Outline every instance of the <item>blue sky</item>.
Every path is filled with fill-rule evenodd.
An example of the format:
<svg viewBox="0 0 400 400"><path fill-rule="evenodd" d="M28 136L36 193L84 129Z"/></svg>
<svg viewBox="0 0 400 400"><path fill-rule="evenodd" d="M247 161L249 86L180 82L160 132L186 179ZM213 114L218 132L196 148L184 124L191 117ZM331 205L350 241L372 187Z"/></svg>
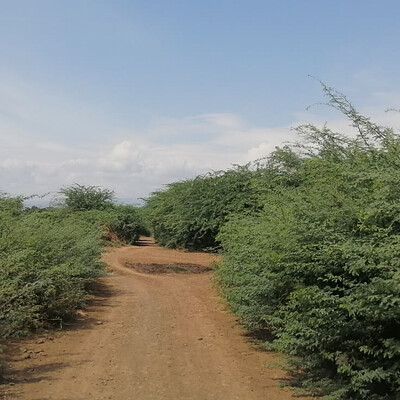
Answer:
<svg viewBox="0 0 400 400"><path fill-rule="evenodd" d="M0 0L0 189L14 194L44 193L74 182L104 185L116 190L119 196L133 201L165 183L261 156L283 141L292 139L291 126L306 120L321 122L327 120L339 127L345 127L339 116L322 107L315 107L306 113L306 106L323 100L320 85L307 75L313 75L347 94L360 109L385 122L395 123L395 117L382 113L386 108L399 106L400 86L398 67L400 60L400 2L385 0L297 0L132 1L74 0L66 1Z"/></svg>

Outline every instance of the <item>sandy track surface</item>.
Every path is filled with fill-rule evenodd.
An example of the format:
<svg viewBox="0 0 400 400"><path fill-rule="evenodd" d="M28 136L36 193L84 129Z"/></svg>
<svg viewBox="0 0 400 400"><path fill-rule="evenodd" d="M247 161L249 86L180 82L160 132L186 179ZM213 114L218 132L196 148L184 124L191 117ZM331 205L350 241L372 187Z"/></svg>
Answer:
<svg viewBox="0 0 400 400"><path fill-rule="evenodd" d="M161 399L170 400L283 400L295 398L287 391L279 387L280 379L284 377L283 372L264 366L274 360L273 354L255 349L236 322L234 317L227 312L212 284L212 272L198 273L215 259L212 255L201 253L188 253L164 249L156 246L148 240L141 245L111 249L104 257L110 268L111 274L99 280L95 295L87 312L65 331L49 336L45 335L14 344L12 351L10 383L3 386L3 399L52 400L85 400L92 399L139 400ZM187 265L196 267L195 274L167 272L178 270ZM151 275L139 272L131 266L151 265ZM154 274L158 264L165 274Z"/></svg>

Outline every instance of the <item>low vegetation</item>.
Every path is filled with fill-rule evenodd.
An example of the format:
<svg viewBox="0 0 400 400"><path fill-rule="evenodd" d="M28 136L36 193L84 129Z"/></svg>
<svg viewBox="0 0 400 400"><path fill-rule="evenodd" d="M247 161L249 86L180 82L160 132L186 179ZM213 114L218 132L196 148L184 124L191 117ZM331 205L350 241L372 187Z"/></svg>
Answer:
<svg viewBox="0 0 400 400"><path fill-rule="evenodd" d="M104 246L111 239L123 243L134 243L140 235L146 232L139 210L134 206L115 205L112 192L95 187L87 187L76 185L61 190L62 201L58 201L58 206L45 209L33 208L25 208L21 197L13 198L4 194L0 196L0 340L21 335L54 324L59 326L77 310L85 305L90 283L104 271L100 258Z"/></svg>
<svg viewBox="0 0 400 400"><path fill-rule="evenodd" d="M193 249L221 248L225 257L217 269L217 277L225 296L247 327L273 338L264 345L286 353L298 386L330 400L349 399L396 400L400 393L400 137L392 129L379 126L360 114L344 96L324 86L330 104L345 115L355 129L355 136L340 135L326 127L320 129L310 124L296 128L303 139L300 144L276 150L270 157L254 164L169 185L166 189L152 194L148 201L147 209L156 240L163 245Z"/></svg>
<svg viewBox="0 0 400 400"><path fill-rule="evenodd" d="M3 338L23 334L53 322L58 323L71 316L74 310L83 306L86 296L87 284L103 270L99 261L102 245L101 237L102 233L101 227L64 210L39 211L31 212L23 209L21 199L1 198L0 265L0 333Z"/></svg>
<svg viewBox="0 0 400 400"><path fill-rule="evenodd" d="M155 192L147 199L146 214L156 242L163 246L175 248L183 248L191 250L214 250L220 247L217 235L221 227L232 213L244 213L253 211L258 207L251 179L250 166L244 166L228 171L215 172L189 180L168 184L167 189Z"/></svg>

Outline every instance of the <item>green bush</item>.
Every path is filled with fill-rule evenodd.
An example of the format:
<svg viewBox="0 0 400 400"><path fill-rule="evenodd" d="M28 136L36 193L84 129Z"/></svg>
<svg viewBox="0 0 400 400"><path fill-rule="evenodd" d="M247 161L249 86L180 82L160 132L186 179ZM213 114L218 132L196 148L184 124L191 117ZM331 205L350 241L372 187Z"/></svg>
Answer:
<svg viewBox="0 0 400 400"><path fill-rule="evenodd" d="M115 196L114 192L106 188L102 188L97 186L88 186L76 184L61 189L59 193L63 196L56 199L55 202L60 205L67 207L74 211L103 210L108 208L113 205Z"/></svg>
<svg viewBox="0 0 400 400"><path fill-rule="evenodd" d="M86 299L87 285L102 272L102 265L99 261L102 247L102 231L100 226L93 224L73 213L68 213L63 210L49 210L34 212L23 211L21 199L12 199L3 197L0 202L0 337L18 336L27 332L70 317L76 309L82 307Z"/></svg>
<svg viewBox="0 0 400 400"><path fill-rule="evenodd" d="M2 194L0 198L0 338L21 335L54 322L58 323L68 318L85 303L88 284L102 272L102 265L99 261L102 249L109 232L117 235L119 240L133 244L141 234L147 233L139 209L132 206L117 205L113 203L99 209L80 210L73 206L44 209L23 209L23 198L12 198Z"/></svg>
<svg viewBox="0 0 400 400"><path fill-rule="evenodd" d="M220 228L226 221L229 215L236 212L249 212L257 207L257 196L252 187L250 178L251 174L249 166L235 168L226 172L213 173L193 179L170 184L166 190L155 192L147 199L146 210L148 219L156 241L163 246L175 248L183 248L191 250L208 249L214 249L220 246L216 238Z"/></svg>
<svg viewBox="0 0 400 400"><path fill-rule="evenodd" d="M140 235L150 234L148 230L145 226L144 218L139 207L116 204L114 191L96 186L88 186L76 184L61 189L59 193L61 197L56 198L54 204L69 211L79 213L80 216L95 225L102 226L104 231L103 238L110 241L117 240L129 244L134 244L139 239Z"/></svg>
<svg viewBox="0 0 400 400"><path fill-rule="evenodd" d="M400 138L390 129L379 127L360 115L342 95L325 88L332 104L346 114L359 133L353 140L332 132L326 127L320 130L312 126L299 127L300 134L305 134L309 142L301 147L305 152L301 162L289 172L295 185L287 185L288 180L272 180L277 186L263 196L264 211L250 216L236 215L223 227L219 236L225 255L218 269L218 278L233 308L248 326L254 329L262 329L275 335L271 347L289 354L293 369L299 376L300 385L330 399L397 399L400 393L400 201ZM288 173L284 164L278 166Z"/></svg>
<svg viewBox="0 0 400 400"><path fill-rule="evenodd" d="M148 233L145 228L140 208L111 203L105 197L100 201L97 190L87 190L83 187L74 186L73 190L65 189L75 201L63 203L63 207L43 209L36 208L24 209L22 197L13 198L0 193L0 344L8 338L20 336L36 330L54 325L59 326L85 305L90 283L103 273L103 266L100 260L101 252L111 233L117 236L119 241L134 243L140 235ZM77 195L79 189L85 196ZM0 358L0 377L2 364Z"/></svg>
<svg viewBox="0 0 400 400"><path fill-rule="evenodd" d="M151 234L146 227L140 209L137 207L125 205L115 205L110 211L109 209L106 225L110 232L114 233L122 241L129 244L135 244L141 235L147 236Z"/></svg>
<svg viewBox="0 0 400 400"><path fill-rule="evenodd" d="M168 185L165 190L153 193L145 207L156 239L161 245L191 249L221 248L224 256L217 269L217 278L233 309L249 328L267 333L272 339L266 346L287 353L298 386L330 400L360 399L379 400L397 400L400 394L400 137L391 129L379 126L360 114L344 96L324 86L330 105L343 112L357 132L352 138L334 132L326 126L320 129L312 125L299 126L296 131L305 139L299 144L278 149L268 158L257 163Z"/></svg>

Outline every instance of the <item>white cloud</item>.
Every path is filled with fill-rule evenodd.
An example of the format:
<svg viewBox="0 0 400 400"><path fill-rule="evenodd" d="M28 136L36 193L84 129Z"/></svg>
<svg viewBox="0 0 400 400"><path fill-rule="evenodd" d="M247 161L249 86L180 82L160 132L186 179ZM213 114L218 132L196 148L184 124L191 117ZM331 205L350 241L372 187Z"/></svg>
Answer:
<svg viewBox="0 0 400 400"><path fill-rule="evenodd" d="M125 140L115 145L111 151L98 159L99 168L105 172L116 173L136 173L143 170L142 153L143 155L143 146L136 146L131 141Z"/></svg>
<svg viewBox="0 0 400 400"><path fill-rule="evenodd" d="M255 160L259 159L266 156L266 155L271 153L274 149L269 143L263 142L258 145L259 146L253 147L247 151L246 158L248 161Z"/></svg>
<svg viewBox="0 0 400 400"><path fill-rule="evenodd" d="M66 185L77 183L88 185L100 185L115 190L119 197L134 200L143 197L165 184L178 180L193 177L211 170L227 169L233 164L242 164L266 156L279 145L296 139L295 133L287 126L273 128L266 126L255 126L237 115L229 113L213 113L177 118L156 118L143 130L116 130L111 121L99 120L92 109L82 109L82 104L74 104L69 100L46 94L36 88L0 80L0 190L15 194L25 194L53 192ZM400 103L400 96L395 93L375 92L375 103L362 111L380 123L398 127L400 120L400 113L385 113L385 104L395 107ZM322 110L312 109L308 112L294 115L292 126L307 122L323 125L326 108ZM341 132L352 131L347 120L336 115L333 119L329 119L329 126ZM73 139L64 132L73 132ZM57 127L53 135L53 127Z"/></svg>
<svg viewBox="0 0 400 400"><path fill-rule="evenodd" d="M178 180L192 177L210 170L218 170L227 168L234 163L244 163L267 154L284 139L291 136L289 129L284 128L278 129L256 128L249 126L240 117L230 114L208 114L179 119L158 119L144 132L131 131L116 132L117 141L104 144L99 143L89 148L67 146L56 141L42 141L35 143L32 136L27 135L29 140L11 140L15 133L0 125L0 136L12 143L11 149L0 148L0 168L1 190L19 194L43 193L57 191L60 187L74 183L101 185L115 190L120 197L134 199L145 196L162 185Z"/></svg>
<svg viewBox="0 0 400 400"><path fill-rule="evenodd" d="M0 172L1 190L15 194L24 194L52 192L57 191L60 187L77 182L83 184L100 185L115 190L119 197L134 200L146 196L151 192L170 182L191 177L212 170L226 169L235 163L243 164L267 155L279 145L296 139L295 133L288 127L274 128L253 127L237 116L229 114L207 114L180 119L170 119L158 120L143 132L116 132L117 141L104 144L99 143L89 148L67 146L56 141L34 142L33 137L27 136L30 140L14 140L14 133L0 126L0 137L11 143L9 147L0 148ZM324 122L317 114L298 114L293 126L307 120L321 126ZM339 118L328 125L340 131L350 130L348 121ZM383 112L375 113L379 120L389 116L390 122L400 118Z"/></svg>

